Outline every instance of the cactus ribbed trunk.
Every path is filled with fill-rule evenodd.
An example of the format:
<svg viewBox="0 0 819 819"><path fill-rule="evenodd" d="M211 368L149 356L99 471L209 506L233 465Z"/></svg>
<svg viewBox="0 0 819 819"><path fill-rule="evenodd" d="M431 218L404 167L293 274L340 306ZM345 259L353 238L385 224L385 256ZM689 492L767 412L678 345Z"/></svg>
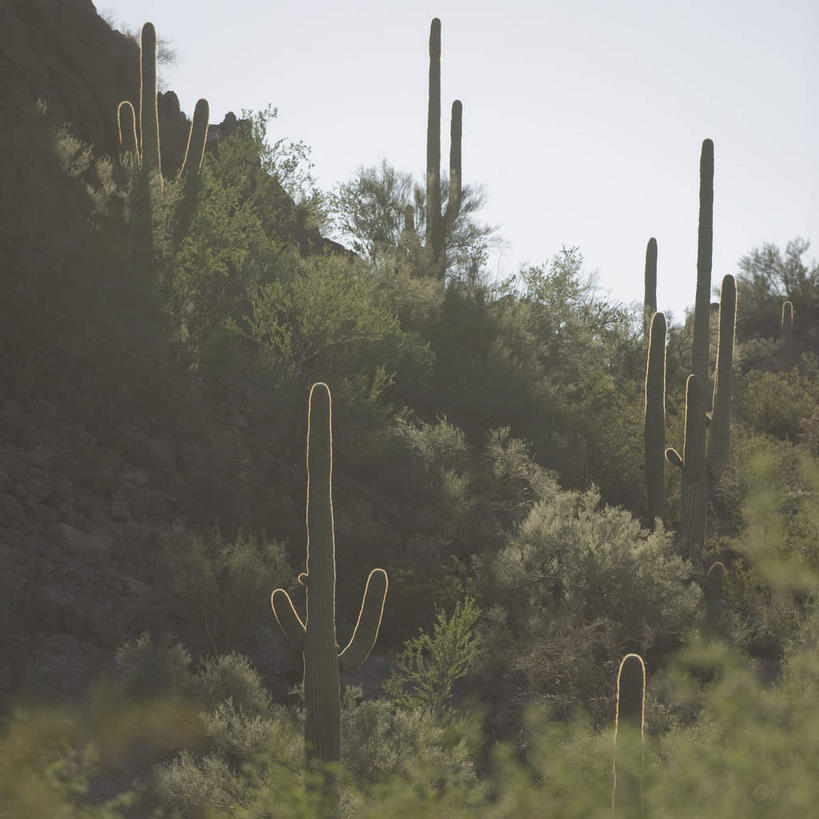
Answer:
<svg viewBox="0 0 819 819"><path fill-rule="evenodd" d="M646 676L643 659L638 654L627 654L620 663L617 678L612 796L612 813L618 817L640 817L643 810L644 724Z"/></svg>
<svg viewBox="0 0 819 819"><path fill-rule="evenodd" d="M307 603L304 661L304 692L306 712L305 739L314 756L324 762L337 762L340 754L340 670L335 632L335 581L336 577L332 499L332 440L330 390L314 387L310 392L307 453L307 576L305 580Z"/></svg>
<svg viewBox="0 0 819 819"><path fill-rule="evenodd" d="M710 332L710 299L713 237L713 215L714 145L710 139L705 139L702 145L700 167L699 214L698 229L697 273L692 360L692 372L699 378L704 390L708 382L708 367Z"/></svg>
<svg viewBox="0 0 819 819"><path fill-rule="evenodd" d="M693 561L698 561L704 546L707 512L708 475L706 466L705 413L705 395L701 380L694 374L690 374L686 383L686 406L684 440L684 451L682 467L680 542L683 555Z"/></svg>
<svg viewBox="0 0 819 819"><path fill-rule="evenodd" d="M649 525L653 529L657 518L663 519L665 501L664 488L665 412L666 342L667 324L665 315L661 312L654 314L651 320L645 384L645 423L644 427L645 449L645 467L648 505Z"/></svg>
<svg viewBox="0 0 819 819"><path fill-rule="evenodd" d="M793 304L789 301L785 301L782 306L781 319L781 341L783 357L786 368L791 368L795 366L797 362L796 348L794 336L794 313Z"/></svg>
<svg viewBox="0 0 819 819"><path fill-rule="evenodd" d="M438 247L441 219L440 184L440 168L441 162L440 147L441 91L440 83L441 63L441 24L439 18L434 18L431 23L429 41L429 69L426 162L426 241L428 246L434 249Z"/></svg>
<svg viewBox="0 0 819 819"><path fill-rule="evenodd" d="M733 276L727 275L723 278L720 297L719 336L712 409L712 418L709 430L707 459L709 476L712 486L718 484L728 459L730 448L730 434L733 391L733 352L735 332L737 301L736 283Z"/></svg>
<svg viewBox="0 0 819 819"><path fill-rule="evenodd" d="M142 168L149 173L160 172L160 154L157 91L156 62L156 32L152 23L146 22L142 29L140 49L140 134Z"/></svg>
<svg viewBox="0 0 819 819"><path fill-rule="evenodd" d="M656 238L651 237L647 243L645 259L644 309L644 316L643 331L645 337L649 334L652 317L657 310L657 265L658 251Z"/></svg>
<svg viewBox="0 0 819 819"><path fill-rule="evenodd" d="M303 652L305 720L305 746L308 765L339 762L341 731L340 718L341 704L340 673L358 667L370 653L378 634L388 586L387 576L383 569L373 569L368 577L357 622L348 645L339 654L335 631L335 587L336 573L332 489L332 407L330 391L326 384L319 382L312 386L308 401L307 469L307 571L298 578L306 590L306 617L304 623L296 612L289 594L283 589L276 589L271 596L272 608L278 623L293 647ZM323 797L329 814L334 815L338 797L334 773L322 767Z"/></svg>

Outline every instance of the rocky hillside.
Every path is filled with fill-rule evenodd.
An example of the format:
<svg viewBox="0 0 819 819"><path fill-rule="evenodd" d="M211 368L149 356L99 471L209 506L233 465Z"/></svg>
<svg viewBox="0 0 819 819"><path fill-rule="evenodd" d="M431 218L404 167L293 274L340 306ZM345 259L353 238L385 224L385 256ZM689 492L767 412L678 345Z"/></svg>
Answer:
<svg viewBox="0 0 819 819"><path fill-rule="evenodd" d="M133 39L115 30L100 16L91 0L0 0L0 121L19 122L32 101L43 100L52 121L57 124L68 123L74 135L94 148L97 155L114 155L118 149L116 112L119 102L125 99L137 101L139 94L139 70L138 47ZM167 176L176 174L183 161L191 122L181 110L177 94L170 90L158 94L163 173ZM307 228L294 218L283 225L283 238L295 241L304 252L344 250L336 242L322 238L317 230ZM210 123L208 131L208 150L232 132L240 122L233 112L228 112L221 123ZM207 98L207 88L202 88L201 95ZM195 100L190 99L189 106L192 111Z"/></svg>

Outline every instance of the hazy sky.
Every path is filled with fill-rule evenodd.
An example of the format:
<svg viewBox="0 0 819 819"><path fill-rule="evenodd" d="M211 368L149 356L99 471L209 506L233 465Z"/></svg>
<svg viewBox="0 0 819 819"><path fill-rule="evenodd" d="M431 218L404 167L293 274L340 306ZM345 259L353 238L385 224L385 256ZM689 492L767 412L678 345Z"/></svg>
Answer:
<svg viewBox="0 0 819 819"><path fill-rule="evenodd" d="M700 146L706 136L715 142L714 285L753 247L801 236L815 241L807 258L819 255L819 4L812 0L574 0L570 3L545 0L451 0L400 2L305 0L295 4L255 0L180 2L175 0L95 0L97 7L132 29L149 19L177 51L177 63L163 71L167 87L175 90L188 116L199 96L209 99L212 121L220 121L228 110L279 108L269 136L304 140L311 148L318 181L324 190L350 178L358 165L373 166L382 160L424 178L429 23L437 15L442 20L442 171L448 164L448 111L453 98L463 100L463 182L483 185L489 199L482 220L497 225L508 246L492 261L493 269L508 275L525 263L541 264L564 246L577 245L602 287L623 302L642 301L645 244L651 235L659 240L658 303L677 317L694 302Z"/></svg>

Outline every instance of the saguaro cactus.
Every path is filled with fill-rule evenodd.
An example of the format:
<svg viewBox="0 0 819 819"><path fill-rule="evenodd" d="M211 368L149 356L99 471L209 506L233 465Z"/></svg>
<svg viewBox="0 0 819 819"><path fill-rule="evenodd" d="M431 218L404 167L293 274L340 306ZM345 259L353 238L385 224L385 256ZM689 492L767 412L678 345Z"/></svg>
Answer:
<svg viewBox="0 0 819 819"><path fill-rule="evenodd" d="M645 383L645 415L644 426L645 448L645 465L649 519L652 529L656 518L663 518L665 498L664 489L665 404L666 360L666 344L667 322L664 313L658 311L651 319Z"/></svg>
<svg viewBox="0 0 819 819"><path fill-rule="evenodd" d="M117 121L119 141L122 150L136 153L142 168L149 173L157 173L161 186L161 157L156 79L156 32L152 23L146 22L143 27L140 42L140 63L139 114L137 119L133 104L127 100L120 102L117 111ZM187 176L197 176L200 169L207 139L209 108L207 100L201 98L196 104L192 120L184 159L179 174Z"/></svg>
<svg viewBox="0 0 819 819"><path fill-rule="evenodd" d="M711 421L709 427L707 457L709 480L712 488L718 484L728 459L730 447L730 429L734 379L733 370L733 352L735 333L737 302L737 292L735 279L731 274L723 277L721 288L718 339L718 347L712 405Z"/></svg>
<svg viewBox="0 0 819 819"><path fill-rule="evenodd" d="M160 154L156 70L156 32L152 23L146 22L142 29L140 44L140 89L139 112L141 156L143 168L147 171L160 171Z"/></svg>
<svg viewBox="0 0 819 819"><path fill-rule="evenodd" d="M456 99L452 105L450 135L450 170L448 199L445 211L441 212L440 172L441 158L440 135L441 101L441 23L437 17L431 21L429 43L429 79L426 166L426 243L431 252L433 269L442 279L445 272L445 239L447 230L454 222L460 210L462 191L462 168L461 155L462 133L462 102Z"/></svg>
<svg viewBox="0 0 819 819"><path fill-rule="evenodd" d="M710 302L713 236L713 213L714 145L710 139L705 139L702 144L700 166L699 210L697 264L697 281L695 303L692 361L691 371L701 380L704 389L708 379L708 369L710 330Z"/></svg>
<svg viewBox="0 0 819 819"><path fill-rule="evenodd" d="M784 362L786 367L790 368L794 366L797 360L794 333L794 311L793 304L789 301L785 301L782 306L781 319L781 343Z"/></svg>
<svg viewBox="0 0 819 819"><path fill-rule="evenodd" d="M700 557L704 543L707 511L708 479L705 454L706 441L703 387L698 377L693 373L688 376L686 384L686 405L683 453L682 458L674 448L666 448L666 458L672 464L681 467L681 516L679 538L683 555L693 560Z"/></svg>
<svg viewBox="0 0 819 819"><path fill-rule="evenodd" d="M642 781L643 777L646 673L644 661L638 654L630 653L623 658L618 669L616 699L612 793L612 809L616 816L633 817L642 815ZM618 782L618 762L622 771Z"/></svg>
<svg viewBox="0 0 819 819"><path fill-rule="evenodd" d="M270 598L276 620L292 645L302 652L304 666L305 738L308 761L338 762L340 752L340 672L357 668L368 656L378 635L388 584L386 572L379 568L373 569L368 577L356 626L348 645L339 653L336 641L335 614L335 584L336 574L332 487L332 413L330 389L321 381L311 387L308 404L307 461L307 543L306 572L299 576L299 582L306 588L306 617L303 622L296 612L290 597L284 589L275 589Z"/></svg>
<svg viewBox="0 0 819 819"><path fill-rule="evenodd" d="M647 243L645 261L645 284L644 307L644 318L643 329L644 335L649 335L651 319L657 310L657 264L658 250L656 238L651 237Z"/></svg>
<svg viewBox="0 0 819 819"><path fill-rule="evenodd" d="M717 631L722 607L722 593L724 581L725 565L720 561L713 562L705 576L703 584L703 591L706 607L706 627L709 633L713 634Z"/></svg>

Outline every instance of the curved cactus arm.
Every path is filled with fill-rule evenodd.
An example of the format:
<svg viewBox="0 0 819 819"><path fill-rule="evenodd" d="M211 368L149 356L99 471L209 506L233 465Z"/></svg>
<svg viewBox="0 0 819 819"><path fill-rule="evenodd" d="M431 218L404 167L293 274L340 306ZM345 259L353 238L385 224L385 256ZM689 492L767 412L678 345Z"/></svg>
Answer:
<svg viewBox="0 0 819 819"><path fill-rule="evenodd" d="M371 651L377 638L383 613L388 586L388 578L386 573L383 569L377 568L372 570L367 580L358 619L350 641L339 656L342 671L352 671L363 663Z"/></svg>
<svg viewBox="0 0 819 819"><path fill-rule="evenodd" d="M188 141L184 158L180 171L180 175L197 175L201 167L204 155L209 123L209 105L206 99L199 99L196 104L191 122Z"/></svg>
<svg viewBox="0 0 819 819"><path fill-rule="evenodd" d="M294 650L299 651L303 650L305 631L305 626L295 609L289 594L284 589L278 588L271 595L271 604L275 618Z"/></svg>
<svg viewBox="0 0 819 819"><path fill-rule="evenodd" d="M117 110L117 122L119 143L122 150L128 152L134 153L139 160L139 149L136 126L136 114L132 103L128 100L124 100L119 103Z"/></svg>
<svg viewBox="0 0 819 819"><path fill-rule="evenodd" d="M676 449L672 447L665 448L665 458L668 463L674 466L679 467L683 467L683 460L682 458Z"/></svg>

